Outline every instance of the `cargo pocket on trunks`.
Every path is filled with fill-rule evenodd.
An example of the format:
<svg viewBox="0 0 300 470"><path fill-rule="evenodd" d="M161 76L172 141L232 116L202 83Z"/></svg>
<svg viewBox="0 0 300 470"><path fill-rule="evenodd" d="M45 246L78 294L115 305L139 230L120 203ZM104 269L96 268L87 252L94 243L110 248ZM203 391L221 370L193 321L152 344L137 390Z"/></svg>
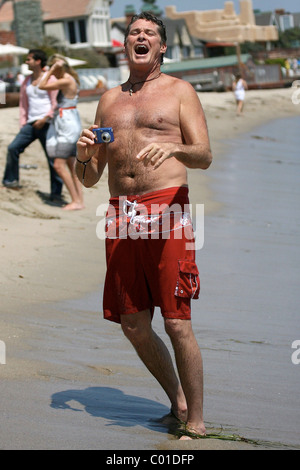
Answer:
<svg viewBox="0 0 300 470"><path fill-rule="evenodd" d="M199 272L195 262L187 260L178 260L178 270L177 281L174 295L177 297L190 298L196 299L199 297L200 285Z"/></svg>

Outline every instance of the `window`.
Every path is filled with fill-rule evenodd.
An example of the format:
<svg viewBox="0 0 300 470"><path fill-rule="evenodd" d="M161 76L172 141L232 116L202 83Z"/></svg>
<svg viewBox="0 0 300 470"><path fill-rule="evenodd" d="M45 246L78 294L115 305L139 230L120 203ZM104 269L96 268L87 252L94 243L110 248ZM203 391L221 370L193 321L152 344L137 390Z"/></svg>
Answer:
<svg viewBox="0 0 300 470"><path fill-rule="evenodd" d="M188 58L190 55L190 47L188 46L183 46L181 49L181 53L183 58Z"/></svg>
<svg viewBox="0 0 300 470"><path fill-rule="evenodd" d="M281 15L279 20L280 22L280 27L282 31L293 28L294 26L294 20L293 15L289 14L283 14L285 15Z"/></svg>
<svg viewBox="0 0 300 470"><path fill-rule="evenodd" d="M86 26L86 22L85 19L79 19L81 20L67 21L68 39L70 44L85 43L87 42Z"/></svg>
<svg viewBox="0 0 300 470"><path fill-rule="evenodd" d="M69 21L68 23L69 41L72 44L76 43L75 25L73 21Z"/></svg>
<svg viewBox="0 0 300 470"><path fill-rule="evenodd" d="M177 45L173 46L168 46L167 50L164 56L167 58L165 59L170 59L175 61L179 61L181 60L180 47Z"/></svg>
<svg viewBox="0 0 300 470"><path fill-rule="evenodd" d="M196 57L204 57L203 51L203 47L201 46L195 46L194 51L195 58Z"/></svg>
<svg viewBox="0 0 300 470"><path fill-rule="evenodd" d="M84 43L87 42L86 31L85 19L84 21L83 19L78 21L79 26L79 30L80 42Z"/></svg>
<svg viewBox="0 0 300 470"><path fill-rule="evenodd" d="M107 2L103 2L102 7L96 6L92 13L91 20L92 41L95 46L105 46L110 45L110 30L109 26L110 12L109 7Z"/></svg>

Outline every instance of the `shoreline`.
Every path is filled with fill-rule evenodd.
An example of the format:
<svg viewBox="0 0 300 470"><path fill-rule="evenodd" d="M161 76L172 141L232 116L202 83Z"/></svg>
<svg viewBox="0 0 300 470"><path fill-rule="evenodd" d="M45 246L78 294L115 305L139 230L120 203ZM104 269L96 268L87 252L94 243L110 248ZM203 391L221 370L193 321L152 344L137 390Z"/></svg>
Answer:
<svg viewBox="0 0 300 470"><path fill-rule="evenodd" d="M67 343L87 322L91 328L99 329L99 344L103 339L103 329L109 338L117 329L107 321L103 326L100 299L98 312L91 311L86 319L56 311L63 301L82 299L89 294L97 292L104 280L105 267L104 240L97 240L96 233L97 218L96 209L99 204L107 203L109 197L105 175L95 188L84 190L86 210L67 213L58 207L45 204L36 192L48 193L48 171L45 158L38 142L27 149L21 163L38 164L38 169L22 170L21 176L23 188L18 192L1 188L0 217L2 268L0 276L1 296L0 340L5 341L7 348L7 364L0 368L0 377L9 385L18 385L31 379L43 385L46 379L55 390L54 384L60 385L61 381L78 381L82 386L92 379L94 383L105 384L118 383L118 377L110 375L111 367L87 362L91 360L85 351L80 358L74 350L74 357L60 359L61 363L49 360L42 349L52 348L48 335L58 342L55 347L64 348L56 334L56 330L69 328L70 332L65 338ZM217 162L229 148L231 140L275 119L298 116L300 111L291 101L292 89L247 91L244 117L235 117L235 105L232 93L203 93L199 94L207 119L214 158ZM204 203L206 212L213 212L222 208L222 202L217 200L212 188L214 162L207 172L192 170L189 174L191 204ZM16 133L18 109L12 109L5 117L7 133L2 138L1 165L3 169L6 147ZM79 103L79 109L83 126L87 126L93 121L97 102ZM141 367L138 372L147 383L148 376ZM127 384L131 377L122 376L123 383ZM6 110L0 110L0 116L3 120ZM122 372L122 367L114 365L114 369ZM227 448L228 443L222 443L219 447ZM181 449L194 448L185 444Z"/></svg>
<svg viewBox="0 0 300 470"><path fill-rule="evenodd" d="M105 271L103 240L96 240L96 227L98 220L95 212L99 204L108 203L107 173L105 172L100 182L91 189L84 188L85 210L67 213L60 208L46 204L41 196L49 193L49 178L47 164L39 142L35 142L21 155L20 164L38 165L37 169L21 170L21 179L22 189L17 191L0 188L0 216L2 272L0 276L0 283L6 294L2 299L2 309L14 309L14 303L21 302L27 304L67 299L80 296L94 291ZM242 118L235 115L235 105L232 93L201 93L199 96L206 115L214 160L208 171L189 170L188 174L191 204L203 202L208 213L221 207L221 201L216 201L210 183L213 178L214 161L221 158L229 149L228 141L274 119L300 115L300 110L291 101L292 90L288 89L248 91L246 98L245 114ZM3 170L7 146L15 135L18 122L18 108L0 110L0 119L5 117L6 133L2 138L2 150L0 154L0 165ZM93 120L97 105L97 101L78 104L83 127L88 126ZM101 265L91 274L91 267L94 249L101 255ZM89 278L88 282L84 282L79 278L81 269ZM36 287L29 295L31 284ZM64 191L67 200L69 195ZM7 299L9 295L14 301ZM67 270L71 263L72 269ZM47 254L52 249L53 253Z"/></svg>
<svg viewBox="0 0 300 470"><path fill-rule="evenodd" d="M1 251L2 268L0 276L2 314L0 320L1 332L6 326L10 331L12 316L18 320L20 310L26 307L77 298L96 291L103 282L105 274L105 264L104 241L96 238L96 209L99 204L107 203L109 198L106 171L98 184L90 189L84 188L86 210L67 213L59 207L46 204L37 193L47 194L49 190L49 178L47 164L39 142L35 142L21 155L20 163L38 164L38 169L21 170L22 189L18 192L1 188L0 209ZM244 117L236 117L233 93L198 93L207 119L213 156L213 163L207 171L189 170L189 188L191 205L200 202L205 204L205 213L221 209L222 202L216 200L212 188L214 162L222 157L230 148L230 140L275 119L300 115L300 110L291 101L292 89L282 89L278 90L260 90L247 92ZM0 118L5 119L7 132L2 138L2 150L0 154L1 167L4 168L6 148L15 135L18 124L18 108L0 109ZM78 104L83 127L90 125L94 118L98 101ZM98 257L98 266L94 264L95 252ZM84 272L84 279L80 277L80 272Z"/></svg>

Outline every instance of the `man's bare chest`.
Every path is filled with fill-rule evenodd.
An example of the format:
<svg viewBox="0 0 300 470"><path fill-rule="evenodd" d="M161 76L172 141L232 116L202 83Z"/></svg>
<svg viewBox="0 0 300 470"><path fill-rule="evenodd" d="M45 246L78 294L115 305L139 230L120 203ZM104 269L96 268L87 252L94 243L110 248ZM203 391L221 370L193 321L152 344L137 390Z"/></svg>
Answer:
<svg viewBox="0 0 300 470"><path fill-rule="evenodd" d="M134 94L130 97L129 92L126 97L123 96L113 104L109 108L105 114L104 121L105 126L108 125L119 130L132 130L145 129L163 131L167 131L179 127L179 107L176 100L167 100L162 97L153 97L149 96L141 97Z"/></svg>

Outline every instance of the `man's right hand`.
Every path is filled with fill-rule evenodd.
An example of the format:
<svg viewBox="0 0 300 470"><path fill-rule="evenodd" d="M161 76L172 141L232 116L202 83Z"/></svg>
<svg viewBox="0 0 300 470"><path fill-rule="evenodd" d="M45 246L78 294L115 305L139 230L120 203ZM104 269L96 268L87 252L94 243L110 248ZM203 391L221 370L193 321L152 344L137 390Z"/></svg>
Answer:
<svg viewBox="0 0 300 470"><path fill-rule="evenodd" d="M88 129L83 129L79 138L77 142L77 157L80 161L84 162L90 159L97 154L97 152L99 149L99 145L95 145L95 136L92 130L98 127L97 125L93 125Z"/></svg>
<svg viewBox="0 0 300 470"><path fill-rule="evenodd" d="M36 128L34 129L39 130L43 128L48 121L48 117L46 115L44 118L36 120L33 124L33 128Z"/></svg>

